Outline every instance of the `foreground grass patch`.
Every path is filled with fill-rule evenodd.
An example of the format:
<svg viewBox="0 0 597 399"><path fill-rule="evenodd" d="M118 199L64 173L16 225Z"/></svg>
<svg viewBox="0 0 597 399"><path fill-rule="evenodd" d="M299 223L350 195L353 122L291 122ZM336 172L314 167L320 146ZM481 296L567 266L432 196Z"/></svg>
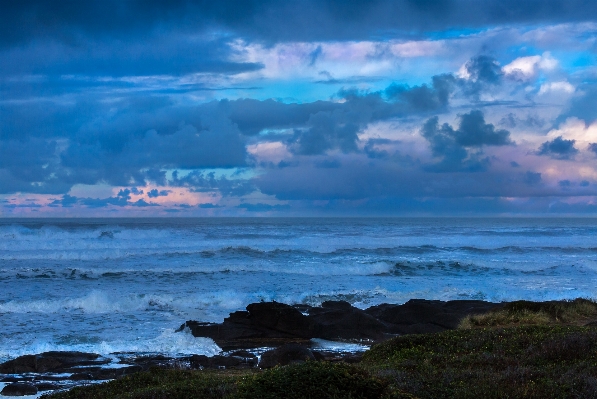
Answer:
<svg viewBox="0 0 597 399"><path fill-rule="evenodd" d="M547 398L597 398L597 328L554 325L480 328L455 330L434 334L410 335L399 337L375 346L364 355L362 363L355 365L313 362L276 368L264 371L249 370L239 371L206 371L156 370L137 374L105 384L75 388L70 391L51 395L52 399L126 398L130 399L191 398L263 399L274 398L286 399L311 398L315 399L348 398L394 399L403 398L437 399L446 398L464 399Z"/></svg>
<svg viewBox="0 0 597 399"><path fill-rule="evenodd" d="M525 326L523 327L474 329L450 331L434 334L403 336L373 347L364 357L363 366L380 376L390 379L393 387L424 398L597 398L597 330L588 328L555 326Z"/></svg>
<svg viewBox="0 0 597 399"><path fill-rule="evenodd" d="M460 324L459 328L469 328L495 326L532 325L562 324L567 325L583 325L589 321L594 321L597 317L597 303L590 300L580 298L570 301L549 301L545 302L517 301L507 303L503 308L483 314L470 316L466 317Z"/></svg>
<svg viewBox="0 0 597 399"><path fill-rule="evenodd" d="M62 399L158 399L183 398L194 398L217 399L228 397L235 389L235 383L238 377L226 375L222 373L175 370L153 369L148 372L137 373L123 378L106 383L72 388L68 391L45 396L41 398Z"/></svg>
<svg viewBox="0 0 597 399"><path fill-rule="evenodd" d="M76 388L69 391L49 396L53 399L97 399L101 398L130 399L159 399L164 398L175 399L182 398L276 399L280 398L293 399L386 399L412 398L412 396L390 389L389 384L386 380L371 376L366 370L355 366L322 362L309 362L302 364L280 367L261 372L247 372L243 375L228 375L224 373L215 373L197 371L163 370L155 369L146 373L140 373L118 380L103 384Z"/></svg>

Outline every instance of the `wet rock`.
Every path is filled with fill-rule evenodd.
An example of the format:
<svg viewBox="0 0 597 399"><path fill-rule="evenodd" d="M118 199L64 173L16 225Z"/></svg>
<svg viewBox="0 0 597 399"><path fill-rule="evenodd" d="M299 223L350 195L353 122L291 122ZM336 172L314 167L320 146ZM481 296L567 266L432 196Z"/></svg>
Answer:
<svg viewBox="0 0 597 399"><path fill-rule="evenodd" d="M100 369L91 373L93 380L108 380L120 378L131 374L143 371L145 369L141 366L130 366L128 367L114 368Z"/></svg>
<svg viewBox="0 0 597 399"><path fill-rule="evenodd" d="M259 363L259 368L271 368L277 365L285 365L297 363L301 363L307 361L314 361L316 359L312 351L307 347L303 345L293 344L287 344L278 348L265 352L261 355L261 359Z"/></svg>
<svg viewBox="0 0 597 399"><path fill-rule="evenodd" d="M364 340L377 341L386 337L386 332L388 328L385 324L364 311L352 306L348 302L340 301L325 301L320 308L313 308L308 317L319 325L317 337L329 340Z"/></svg>
<svg viewBox="0 0 597 399"><path fill-rule="evenodd" d="M433 333L455 328L464 317L470 314L484 313L501 305L482 301L468 300L442 302L438 301L414 299L402 305L384 304L361 310L344 301L326 301L319 307L304 305L291 306L275 302L262 302L248 305L245 311L234 312L221 323L205 323L194 321L187 321L180 329L189 328L194 336L212 338L224 350L265 346L278 346L287 343L306 344L310 338L321 338L330 340L379 342L399 334L420 333Z"/></svg>
<svg viewBox="0 0 597 399"><path fill-rule="evenodd" d="M94 380L95 379L93 375L89 373L74 373L67 379L74 381L90 380Z"/></svg>
<svg viewBox="0 0 597 399"><path fill-rule="evenodd" d="M434 300L412 299L402 305L383 304L366 309L365 312L383 322L388 326L387 332L392 333L404 334L417 333L433 333L456 328L461 320L468 315L475 314L484 313L503 305L483 301L469 300L459 300L446 302Z"/></svg>
<svg viewBox="0 0 597 399"><path fill-rule="evenodd" d="M307 340L316 336L317 324L292 306L275 302L264 302L247 305L247 311L234 312L221 323L205 323L194 321L188 321L178 329L189 328L195 337L211 337L222 349L233 348L243 348L281 344L290 340Z"/></svg>
<svg viewBox="0 0 597 399"><path fill-rule="evenodd" d="M204 355L194 355L189 358L191 368L198 369L206 368L219 369L227 369L231 368L234 369L249 368L257 365L257 357L247 352L242 351L241 354L246 355L244 356L229 355L227 356L217 355L212 357L208 357Z"/></svg>
<svg viewBox="0 0 597 399"><path fill-rule="evenodd" d="M46 372L68 372L72 368L78 366L82 366L99 365L109 363L110 359L103 359L97 354L71 351L71 352L50 351L35 355L25 355L6 362L0 365L0 373L9 374L19 374L31 372L43 373Z"/></svg>
<svg viewBox="0 0 597 399"><path fill-rule="evenodd" d="M63 386L58 384L46 382L41 382L39 383L35 383L34 385L37 389L40 392L44 391L57 390L62 388Z"/></svg>
<svg viewBox="0 0 597 399"><path fill-rule="evenodd" d="M17 383L12 383L4 387L0 393L1 395L8 396L16 396L35 395L39 392L35 385L27 382L15 382Z"/></svg>

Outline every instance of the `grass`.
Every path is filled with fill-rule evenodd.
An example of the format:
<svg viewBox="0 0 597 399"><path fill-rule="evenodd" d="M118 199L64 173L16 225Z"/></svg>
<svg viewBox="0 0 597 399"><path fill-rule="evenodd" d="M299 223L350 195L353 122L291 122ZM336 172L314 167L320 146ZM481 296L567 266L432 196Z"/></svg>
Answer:
<svg viewBox="0 0 597 399"><path fill-rule="evenodd" d="M158 399L183 398L194 398L217 399L228 397L235 389L235 383L238 377L220 372L203 372L179 370L170 370L154 368L149 371L130 375L107 383L76 387L68 391L42 396L42 398L61 399Z"/></svg>
<svg viewBox="0 0 597 399"><path fill-rule="evenodd" d="M479 327L527 325L583 325L590 321L597 319L597 304L593 301L579 298L571 301L551 301L543 302L521 301L516 301L508 303L502 308L484 314L469 316L463 319L458 328L465 329Z"/></svg>
<svg viewBox="0 0 597 399"><path fill-rule="evenodd" d="M306 363L274 368L263 372L248 371L234 373L153 369L149 372L139 373L117 380L102 384L74 388L68 391L42 397L50 399L162 399L190 398L223 399L276 399L280 398L295 399L408 399L413 397L390 388L388 380L372 376L369 372L362 368L351 365L325 362L308 362Z"/></svg>
<svg viewBox="0 0 597 399"><path fill-rule="evenodd" d="M374 374L391 380L390 387L410 393L420 398L460 398L464 399L499 398L597 398L597 330L592 328L565 326L520 326L507 328L484 328L450 331L434 334L403 336L376 346L365 354L362 366Z"/></svg>

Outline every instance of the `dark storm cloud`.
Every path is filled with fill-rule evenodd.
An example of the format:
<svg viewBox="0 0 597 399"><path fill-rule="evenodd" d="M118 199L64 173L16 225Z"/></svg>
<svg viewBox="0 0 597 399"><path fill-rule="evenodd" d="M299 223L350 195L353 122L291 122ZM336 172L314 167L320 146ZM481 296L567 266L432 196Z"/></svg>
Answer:
<svg viewBox="0 0 597 399"><path fill-rule="evenodd" d="M207 173L200 171L194 171L183 176L179 176L179 173L175 171L169 182L170 186L187 187L196 192L210 192L217 191L224 196L242 196L251 193L256 189L252 181L244 179L231 179L221 176L217 178L214 172Z"/></svg>
<svg viewBox="0 0 597 399"><path fill-rule="evenodd" d="M64 102L58 101L8 102L0 104L0 150L6 149L4 180L0 175L1 191L6 192L22 191L32 192L66 193L73 184L94 184L101 182L121 186L132 184L144 185L150 182L161 185L167 184L165 170L180 169L226 168L247 166L246 138L268 130L286 130L285 135L273 134L272 140L285 140L295 155L321 155L332 149L348 153L358 151L358 134L370 123L388 119L442 112L448 109L450 96L457 86L455 77L451 75L436 75L430 83L417 86L391 85L385 90L377 92L360 92L356 90L342 90L338 94L344 101L319 101L297 104L268 100L243 99L214 101L194 106L183 105L164 95L129 94L112 98L96 93L74 97L74 101ZM496 145L507 138L507 132L485 124L481 115L472 114L463 116L460 130L450 133L456 146ZM250 185L229 184L223 180L216 185L213 177L207 180L199 173L175 179L173 184L191 187L221 187L224 196L248 192ZM387 156L370 146L365 149L370 157ZM483 163L473 160L468 169L483 167ZM455 147L452 158L459 158L463 150ZM269 140L268 136L259 136L259 140Z"/></svg>
<svg viewBox="0 0 597 399"><path fill-rule="evenodd" d="M103 39L127 38L142 39L149 32L187 31L204 32L211 29L224 30L245 37L268 41L289 40L339 40L367 38L373 36L393 36L457 28L471 28L503 24L577 21L590 20L597 12L597 4L588 0L531 0L527 1L507 0L406 0L344 1L336 0L318 1L314 0L274 1L269 0L215 1L200 0L148 1L135 0L123 2L115 0L93 1L60 0L51 2L39 0L23 1L5 3L0 18L0 42L6 46L26 43L40 37L54 40L71 41L81 36L99 37Z"/></svg>
<svg viewBox="0 0 597 399"><path fill-rule="evenodd" d="M429 167L432 171L456 171L460 170L473 171L485 170L489 164L489 160L471 152L470 148L479 148L483 146L500 146L513 144L510 138L510 133L506 130L496 130L493 124L485 123L483 112L474 110L466 114L460 115L460 127L456 130L448 124L439 125L438 117L434 117L427 120L421 130L421 134L429 143L434 156L441 158L440 162Z"/></svg>
<svg viewBox="0 0 597 399"><path fill-rule="evenodd" d="M156 198L162 196L168 196L171 192L171 190L161 190L153 189L149 191L148 192L147 194L149 198Z"/></svg>
<svg viewBox="0 0 597 399"><path fill-rule="evenodd" d="M427 198L431 197L444 198L484 197L536 197L559 196L563 194L559 188L548 184L542 184L541 174L533 172L515 172L487 169L472 173L464 173L460 170L440 173L415 166L404 166L390 160L373 160L363 157L344 160L341 168L326 169L318 168L315 163L292 167L273 169L266 174L260 175L254 179L255 185L265 194L272 195L281 200L336 201L358 201L379 198ZM572 187L565 195L584 195L597 194L597 187Z"/></svg>
<svg viewBox="0 0 597 399"><path fill-rule="evenodd" d="M4 66L0 72L0 76L36 75L41 74L56 78L62 75L106 76L112 77L159 75L175 76L196 73L214 72L220 74L233 74L261 69L263 65L255 63L235 63L226 60L230 55L230 50L225 39L211 40L189 40L183 37L158 37L130 43L98 42L94 40L83 40L79 43L60 44L37 42L23 48L0 51L0 61ZM97 82L87 82L89 87L97 86ZM84 86L85 82L79 80L78 85ZM44 87L52 87L50 80Z"/></svg>
<svg viewBox="0 0 597 399"><path fill-rule="evenodd" d="M579 151L574 145L576 140L566 140L561 137L563 136L559 136L551 141L544 142L540 147L537 152L538 155L544 155L552 157L550 158L565 160L573 158Z"/></svg>
<svg viewBox="0 0 597 399"><path fill-rule="evenodd" d="M143 199L140 199L136 201L131 201L131 197L130 195L133 191L133 189L121 189L116 196L104 198L80 198L75 196L71 196L67 194L63 195L61 199L55 199L47 206L54 207L71 207L78 204L91 208L102 208L110 206L122 207L127 206L141 207L158 206L160 205L153 203L149 203Z"/></svg>
<svg viewBox="0 0 597 399"><path fill-rule="evenodd" d="M487 55L480 55L475 57L474 57L465 64L465 68L469 76L467 79L457 79L458 84L465 95L469 96L473 99L478 100L479 95L483 92L490 91L493 87L502 84L503 73L499 64L495 58Z"/></svg>

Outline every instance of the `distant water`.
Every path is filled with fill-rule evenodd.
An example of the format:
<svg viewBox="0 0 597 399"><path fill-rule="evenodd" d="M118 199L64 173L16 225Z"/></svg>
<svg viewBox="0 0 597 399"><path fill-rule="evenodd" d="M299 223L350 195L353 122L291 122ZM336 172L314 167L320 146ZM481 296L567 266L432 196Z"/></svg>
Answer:
<svg viewBox="0 0 597 399"><path fill-rule="evenodd" d="M27 353L37 353L49 350L79 350L107 354L115 352L157 352L171 354L201 353L213 355L220 349L209 339L200 339L173 331L186 320L221 321L228 313L260 300L317 305L328 299L342 299L362 308L384 302L401 303L411 298L442 299L481 299L491 301L523 299L542 300L597 296L597 219L246 219L138 219L0 220L0 362Z"/></svg>

